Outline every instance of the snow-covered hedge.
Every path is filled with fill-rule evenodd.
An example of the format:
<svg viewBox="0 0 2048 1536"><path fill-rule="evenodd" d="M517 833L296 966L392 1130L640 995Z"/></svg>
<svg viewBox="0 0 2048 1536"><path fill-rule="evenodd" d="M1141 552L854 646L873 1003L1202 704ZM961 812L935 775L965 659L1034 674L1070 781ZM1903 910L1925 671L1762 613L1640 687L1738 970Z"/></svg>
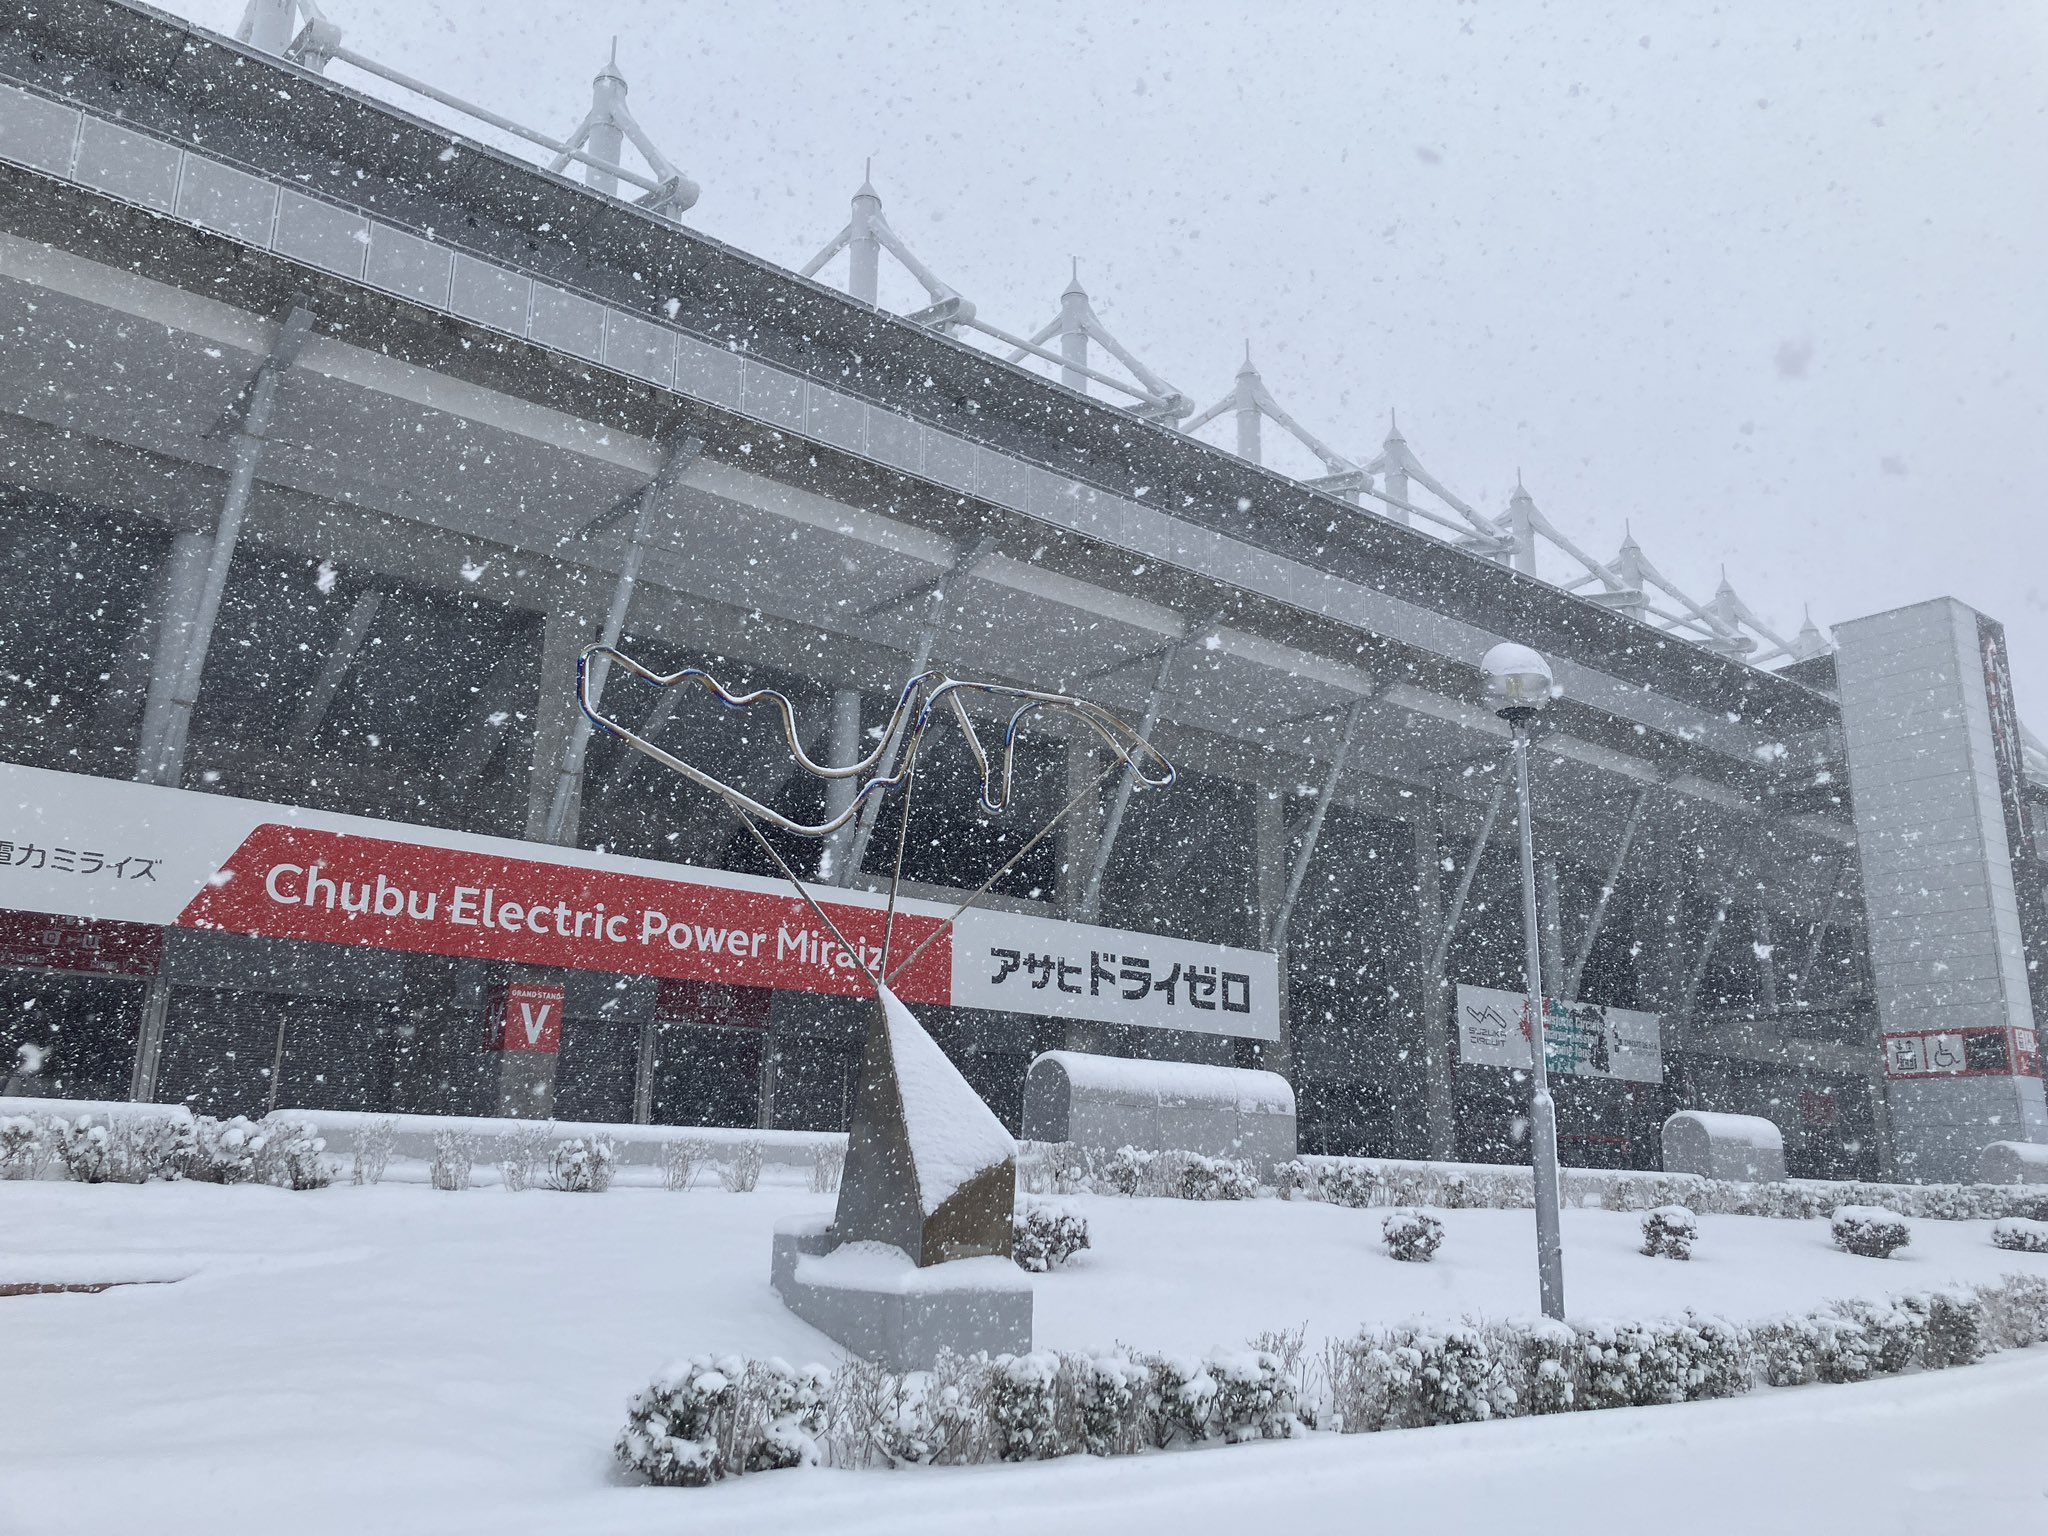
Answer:
<svg viewBox="0 0 2048 1536"><path fill-rule="evenodd" d="M898 1373L860 1359L797 1371L782 1362L699 1357L664 1373L631 1402L617 1457L653 1482L693 1486L748 1472L820 1462L841 1467L894 1467L1136 1454L1147 1450L1292 1437L1314 1430L1353 1433L1737 1396L1756 1387L1833 1383L1970 1363L1990 1352L2048 1342L2048 1278L2026 1275L1971 1289L1843 1303L1746 1327L1695 1314L1664 1321L1526 1321L1368 1329L1307 1357L1300 1333L1263 1335L1248 1348L1194 1357L1040 1352L999 1358L943 1356L933 1371Z"/></svg>
<svg viewBox="0 0 2048 1536"><path fill-rule="evenodd" d="M1994 1245L2005 1250L2048 1254L2048 1222L2023 1218L2008 1218L1995 1224L1990 1237Z"/></svg>
<svg viewBox="0 0 2048 1536"><path fill-rule="evenodd" d="M1042 1273L1065 1264L1075 1254L1091 1246L1087 1220L1069 1205L1036 1197L1022 1196L1015 1201L1012 1218L1014 1262L1029 1272Z"/></svg>
<svg viewBox="0 0 2048 1536"><path fill-rule="evenodd" d="M614 1446L618 1460L658 1485L701 1486L729 1476L814 1464L820 1459L817 1438L825 1426L831 1375L818 1366L797 1371L778 1359L755 1361L703 1356L670 1368L631 1401L627 1424Z"/></svg>
<svg viewBox="0 0 2048 1536"><path fill-rule="evenodd" d="M1693 1243L1697 1240L1697 1221L1693 1211L1681 1205L1658 1206L1644 1215L1642 1223L1643 1243L1641 1251L1644 1255L1679 1260L1690 1260Z"/></svg>
<svg viewBox="0 0 2048 1536"><path fill-rule="evenodd" d="M572 1137L555 1144L550 1154L548 1182L550 1187L558 1191L602 1193L610 1187L613 1172L614 1152L610 1141L603 1137Z"/></svg>
<svg viewBox="0 0 2048 1536"><path fill-rule="evenodd" d="M309 1126L286 1120L252 1122L239 1115L225 1120L192 1115L180 1106L144 1107L134 1115L12 1116L0 1121L0 1178L37 1179L54 1166L72 1181L91 1184L189 1180L216 1183L264 1183L290 1189L324 1188L334 1177L322 1140Z"/></svg>
<svg viewBox="0 0 2048 1536"><path fill-rule="evenodd" d="M1647 1212L1661 1206L1681 1205L1699 1214L1734 1214L1789 1219L1829 1218L1842 1205L1875 1206L1913 1219L1984 1220L2018 1216L2048 1220L2048 1194L2014 1185L1909 1185L1793 1180L1777 1183L1749 1183L1652 1172L1563 1169L1562 1194L1567 1206L1595 1204L1612 1211ZM1274 1184L1282 1198L1314 1200L1355 1207L1416 1206L1446 1208L1527 1209L1532 1203L1532 1174L1526 1166L1439 1163L1304 1155L1275 1168Z"/></svg>
<svg viewBox="0 0 2048 1536"><path fill-rule="evenodd" d="M728 1192L751 1193L758 1187L764 1162L764 1149L760 1140L748 1139L735 1144L731 1149L731 1157L719 1164L719 1175L722 1185Z"/></svg>
<svg viewBox="0 0 2048 1536"><path fill-rule="evenodd" d="M1904 1219L1888 1210L1871 1206L1845 1205L1835 1209L1830 1224L1833 1243L1843 1251L1865 1257L1886 1258L1910 1243L1910 1231Z"/></svg>
<svg viewBox="0 0 2048 1536"><path fill-rule="evenodd" d="M1184 1151L1154 1151L1125 1146L1105 1158L1092 1157L1090 1184L1097 1192L1131 1196L1147 1196L1202 1200L1241 1200L1253 1198L1260 1188L1256 1168L1249 1160L1215 1157ZM1092 1156L1081 1149L1068 1149L1087 1160Z"/></svg>
<svg viewBox="0 0 2048 1536"><path fill-rule="evenodd" d="M1390 1257L1403 1262L1429 1262L1443 1243L1444 1229L1442 1221L1419 1210L1401 1208L1392 1212L1385 1218L1382 1227L1383 1239Z"/></svg>

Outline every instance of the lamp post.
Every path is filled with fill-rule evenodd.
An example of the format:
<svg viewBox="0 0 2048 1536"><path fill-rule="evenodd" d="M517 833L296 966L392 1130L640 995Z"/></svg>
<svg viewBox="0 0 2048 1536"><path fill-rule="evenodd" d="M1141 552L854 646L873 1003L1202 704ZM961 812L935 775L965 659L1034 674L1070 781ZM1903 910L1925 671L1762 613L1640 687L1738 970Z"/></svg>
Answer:
<svg viewBox="0 0 2048 1536"><path fill-rule="evenodd" d="M1488 651L1481 664L1496 713L1510 725L1520 826L1520 856L1524 914L1526 991L1533 1064L1530 1121L1541 1308L1546 1317L1562 1320L1565 1312L1555 1108L1548 1081L1543 977L1533 846L1529 769L1529 723L1556 693L1550 667L1540 654L1520 644L1502 643Z"/></svg>

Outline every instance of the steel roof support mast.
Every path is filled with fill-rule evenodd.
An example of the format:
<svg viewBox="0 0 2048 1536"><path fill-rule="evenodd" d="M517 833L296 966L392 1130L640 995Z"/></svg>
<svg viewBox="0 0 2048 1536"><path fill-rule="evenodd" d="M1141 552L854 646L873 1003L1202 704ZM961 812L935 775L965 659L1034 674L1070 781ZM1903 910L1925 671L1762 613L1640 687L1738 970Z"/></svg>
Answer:
<svg viewBox="0 0 2048 1536"><path fill-rule="evenodd" d="M236 38L320 74L336 60L547 150L556 156L546 169L559 175L572 161L584 166L585 185L608 196L619 196L620 183L641 189L636 205L674 219L694 205L701 190L660 152L626 107L626 83L617 66L615 38L611 58L594 80L592 108L568 140L560 140L469 102L348 48L342 41L342 29L326 17L316 0L249 0ZM623 165L625 142L630 141L646 161L648 175Z"/></svg>

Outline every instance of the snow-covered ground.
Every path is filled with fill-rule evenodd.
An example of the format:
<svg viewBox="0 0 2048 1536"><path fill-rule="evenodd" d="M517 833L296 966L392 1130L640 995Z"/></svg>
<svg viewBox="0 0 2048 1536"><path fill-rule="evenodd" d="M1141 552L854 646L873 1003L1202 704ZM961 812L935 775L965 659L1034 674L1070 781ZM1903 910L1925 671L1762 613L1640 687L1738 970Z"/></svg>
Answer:
<svg viewBox="0 0 2048 1536"><path fill-rule="evenodd" d="M2048 1415L2048 1348L1945 1373L1667 1408L1032 1467L770 1475L704 1491L623 1487L608 1453L628 1395L671 1358L702 1350L830 1360L834 1347L784 1310L767 1287L770 1230L779 1217L826 1212L831 1198L772 1183L751 1194L623 1188L599 1197L490 1189L451 1194L400 1184L296 1194L261 1187L0 1183L0 1282L176 1280L100 1293L0 1297L0 1532L197 1531L283 1521L299 1536L328 1531L1125 1530L1135 1510L1180 1532L1364 1530L1373 1511L1430 1510L1433 1529L1584 1529L1620 1514L1666 1531L2048 1531L2048 1479L2036 1443ZM1435 1264L1397 1265L1380 1251L1378 1213L1268 1200L1239 1205L1082 1198L1096 1246L1066 1270L1035 1279L1041 1346L1199 1350L1305 1324L1311 1342L1370 1322L1528 1313L1535 1297L1529 1212L1442 1211L1449 1237ZM1575 1209L1564 1218L1573 1314L1650 1316L1696 1307L1747 1320L1836 1298L2048 1269L2048 1257L1992 1249L1988 1223L1913 1222L1914 1245L1895 1261L1859 1260L1831 1249L1824 1223L1707 1216L1689 1265L1639 1257L1637 1217Z"/></svg>

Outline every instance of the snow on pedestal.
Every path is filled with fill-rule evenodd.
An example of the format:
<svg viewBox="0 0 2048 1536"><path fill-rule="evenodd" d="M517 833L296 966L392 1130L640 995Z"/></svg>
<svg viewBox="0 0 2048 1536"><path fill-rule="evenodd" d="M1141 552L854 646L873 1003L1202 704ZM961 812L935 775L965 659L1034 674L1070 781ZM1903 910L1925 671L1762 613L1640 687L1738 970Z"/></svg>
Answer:
<svg viewBox="0 0 2048 1536"><path fill-rule="evenodd" d="M833 1233L840 1242L877 1241L900 1248L921 1266L974 1257L1011 1256L1016 1144L999 1121L901 1001L884 988L868 1033Z"/></svg>
<svg viewBox="0 0 2048 1536"><path fill-rule="evenodd" d="M929 1369L942 1353L1025 1353L1032 1347L1033 1294L1029 1282L1011 1262L1016 1146L1004 1127L899 999L883 988L869 1029L834 1222L785 1224L776 1231L771 1274L775 1288L791 1311L855 1352L899 1370Z"/></svg>

